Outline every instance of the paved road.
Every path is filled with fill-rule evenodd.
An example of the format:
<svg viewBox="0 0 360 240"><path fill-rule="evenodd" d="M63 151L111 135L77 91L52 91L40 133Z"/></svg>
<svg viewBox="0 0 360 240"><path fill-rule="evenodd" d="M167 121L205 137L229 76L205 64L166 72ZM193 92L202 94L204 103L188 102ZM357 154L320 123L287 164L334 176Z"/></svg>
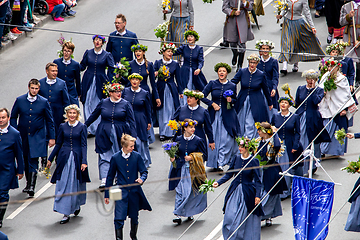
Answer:
<svg viewBox="0 0 360 240"><path fill-rule="evenodd" d="M111 213L106 213L101 204L102 198L91 193L79 216L71 219L67 225L58 225L62 215L52 212L53 200L46 200L32 203L26 207L12 219L6 219L1 230L7 234L10 239L96 239L114 239L113 217ZM128 28L136 33L140 38L155 39L153 29L163 20L158 5L159 1L140 0L124 1L115 0L101 1L88 0L81 1L76 9L78 12L75 18L66 19L64 23L52 22L46 24L44 28L85 32L93 34L107 34L114 30L113 24L115 15L121 12L127 16ZM4 52L0 56L1 105L6 107L11 108L15 98L27 91L27 83L30 78L40 78L45 76L44 64L57 58L56 53L60 48L56 41L61 33L46 31L38 31L30 37L20 42L14 47ZM172 222L175 193L167 191L167 175L170 163L160 148L160 142L156 141L150 148L153 163L149 171L149 177L143 188L147 197L153 208L152 212L140 212L139 239L177 239L190 223L184 223L180 226L174 226ZM201 36L199 44L212 45L222 37L222 29L224 17L221 11L222 1L216 1L210 5L199 0L194 2L195 12L195 28ZM349 146L349 155L339 159L323 161L323 165L336 182L340 182L344 185L335 187L336 193L333 210L333 214L345 203L353 184L356 180L357 176L347 174L338 170L350 160L355 160L359 152L356 148L357 144L356 140L351 140ZM207 212L200 218L182 239L205 239L222 220L223 193L217 199ZM282 202L284 215L274 220L274 225L270 228L262 227L262 239L293 239L291 216L290 199ZM266 15L259 18L261 30L253 29L257 39L272 39L276 45L275 51L280 51L280 27L276 23L272 5L267 5L266 10ZM343 230L349 208L348 203L330 226L329 239L358 239L357 235ZM231 58L230 50L215 49L206 56L204 72L208 80L216 79L217 76L212 67L219 61L230 62ZM65 39L72 38L76 46L75 53L75 59L80 61L84 51L93 47L90 35L64 34ZM98 186L97 157L94 151L94 139L89 139L88 144L89 167L92 183L88 184L88 189L94 189ZM38 177L37 191L44 190L39 198L54 195L55 186L49 186L48 181L45 177ZM280 79L280 85L288 82L293 91L301 84L306 84L299 72ZM327 34L327 30L324 18L314 19L320 39L324 44ZM140 41L149 46L147 57L151 62L161 57L157 54L159 43ZM24 181L20 181L20 188L11 192L11 200L21 200L28 197L20 191L24 186ZM5 218L13 216L19 210L20 204L9 205ZM318 63L300 63L300 71L316 67ZM212 202L224 187L220 187L215 193L208 194L208 203ZM314 178L329 180L323 172L319 171ZM129 223L127 222L125 228L125 239L128 239ZM360 131L357 121L351 131L356 132ZM255 41L248 43L248 49L254 49ZM214 231L214 239L218 239L221 233ZM221 176L209 174L209 178L218 178ZM252 52L248 51L247 56ZM235 74L231 73L230 78Z"/></svg>

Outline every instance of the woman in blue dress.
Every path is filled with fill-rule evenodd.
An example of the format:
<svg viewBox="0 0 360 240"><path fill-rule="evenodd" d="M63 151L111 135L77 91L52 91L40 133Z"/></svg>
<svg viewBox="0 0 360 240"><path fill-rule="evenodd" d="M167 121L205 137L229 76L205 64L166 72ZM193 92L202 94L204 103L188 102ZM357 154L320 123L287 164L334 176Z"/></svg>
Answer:
<svg viewBox="0 0 360 240"><path fill-rule="evenodd" d="M163 55L163 58L155 61L154 65L155 75L158 79L156 86L160 98L161 104L160 106L157 106L157 118L159 125L159 130L160 140L163 141L167 138L171 138L174 134L174 133L167 124L173 115L176 109L180 106L179 97L179 93L183 92L185 87L183 83L182 85L180 74L180 66L177 62L172 60L173 53L177 50L173 43L165 43L161 48L159 53ZM182 93L180 97L183 97ZM177 83L175 83L175 78ZM165 74L162 72L166 72Z"/></svg>
<svg viewBox="0 0 360 240"><path fill-rule="evenodd" d="M303 149L300 143L300 119L299 115L291 113L289 110L290 106L294 106L294 102L290 98L286 97L281 97L279 100L281 112L274 114L271 120L271 125L274 126L272 130L277 131L278 136L286 148L282 156L280 156L278 160L282 170L282 172L286 171L289 167L301 154ZM299 176L303 176L303 161L290 170L291 174ZM290 187L292 181L290 177L285 177L286 182L288 190L285 191L280 195L281 199L285 199L291 195ZM285 121L287 121L285 125L281 127Z"/></svg>
<svg viewBox="0 0 360 240"><path fill-rule="evenodd" d="M55 147L48 159L47 166L49 169L53 161L56 156L56 168L50 182L56 184L55 195L60 195L79 192L82 191L86 191L86 182L90 182L87 165L87 128L84 124L80 122L80 108L75 104L65 107L65 115L67 122L61 124L59 130ZM55 197L54 204L54 211L64 214L63 218L60 222L61 225L69 222L71 213L77 216L80 212L80 206L85 204L86 200L86 194L80 194L78 195Z"/></svg>
<svg viewBox="0 0 360 240"><path fill-rule="evenodd" d="M235 106L239 122L241 123L240 127L240 136L246 136L251 139L258 137L257 131L255 127L255 122L269 122L269 110L271 111L273 107L268 87L265 73L264 73L256 68L260 60L260 58L255 54L253 54L248 57L249 66L247 68L243 68L239 70L231 81L236 84L241 83L241 89L237 97L237 100Z"/></svg>
<svg viewBox="0 0 360 240"><path fill-rule="evenodd" d="M272 226L272 218L282 215L282 211L280 195L285 190L287 190L286 182L284 178L279 182L273 190L271 190L280 178L279 172L282 172L281 168L278 164L278 157L282 155L283 149L281 149L281 143L279 138L276 134L272 139L271 137L273 134L272 126L266 122L258 123L257 121L256 126L257 130L260 137L261 138L257 153L261 158L260 162L262 162L265 164L261 172L262 174L262 198L264 198L267 193L269 193L263 201L262 203L264 214L264 216L262 216L262 220L266 220L266 226Z"/></svg>
<svg viewBox="0 0 360 240"><path fill-rule="evenodd" d="M264 214L261 206L256 206L260 203L261 189L261 184L258 159L254 158L252 159L256 146L255 142L246 138L238 138L238 140L240 155L236 155L232 157L229 171L219 180L212 185L216 188L223 184L235 175L250 161L246 168L233 180L226 194L223 208L224 216L222 232L224 239L228 239L255 207L257 207L245 222L230 239L233 240L260 240L261 234L261 216Z"/></svg>
<svg viewBox="0 0 360 240"><path fill-rule="evenodd" d="M86 70L83 76L81 84L81 93L80 100L83 104L84 108L84 115L85 121L89 118L90 114L94 111L95 107L105 96L103 93L103 85L110 81L105 71L108 66L108 71L114 71L114 67L115 63L112 54L102 49L103 44L106 42L105 37L98 35L94 35L93 37L94 49L86 50L80 63L81 71ZM92 135L94 135L97 129L98 124L100 123L100 119L96 119L95 123L90 127L88 128L88 132Z"/></svg>
<svg viewBox="0 0 360 240"><path fill-rule="evenodd" d="M145 90L140 87L141 83L143 80L142 76L136 73L132 73L128 78L131 84L131 87L125 88L122 94L123 99L127 100L132 106L134 113L137 134L136 145L137 152L139 152L141 156L144 161L146 168L150 168L151 160L149 149L148 138L148 131L151 127L151 115L150 96L149 92Z"/></svg>
<svg viewBox="0 0 360 240"><path fill-rule="evenodd" d="M278 101L279 97L278 89L279 77L279 72L278 61L274 58L272 56L271 50L275 47L273 42L268 40L258 40L255 47L259 50L260 60L259 64L257 65L257 69L258 69L265 73L267 82L268 89L270 94L271 104L273 105L273 109L270 112L270 120L272 115L276 113L280 110Z"/></svg>
<svg viewBox="0 0 360 240"><path fill-rule="evenodd" d="M319 73L311 68L310 70L303 72L302 77L306 78L307 84L298 87L296 92L295 105L294 107L298 109L296 112L300 117L300 142L304 149L307 149L308 146L314 139L319 133L324 126L321 115L318 109L318 105L324 97L324 90L319 87L315 89L315 84L319 77ZM323 142L330 142L330 137L327 131L325 129L320 135L314 142L314 154L316 158L321 158L320 143ZM309 167L309 161L305 159L303 170L304 174L308 173ZM302 102L306 99L309 94L312 94L301 107L299 107ZM314 165L313 172L317 171L316 170L315 163Z"/></svg>
<svg viewBox="0 0 360 240"><path fill-rule="evenodd" d="M207 195L199 192L198 191L199 186L206 180L205 168L203 162L203 158L206 159L206 148L205 141L194 134L197 123L196 120L186 119L181 123L183 135L176 138L176 141L179 145L179 149L177 153L178 158L170 158L171 162L176 162L176 167L175 169L171 163L169 178L177 177L181 177L177 184L176 189L175 208L173 212L176 217L172 221L180 225L182 221L181 217L186 217L190 220L193 220L193 215L199 214L207 208ZM203 170L194 172L194 169L199 169ZM176 181L169 181L174 183Z"/></svg>
<svg viewBox="0 0 360 240"><path fill-rule="evenodd" d="M101 115L101 121L96 131L95 138L95 150L99 155L99 177L101 181L100 188L105 187L106 179L110 165L110 160L113 155L120 150L120 139L124 133L128 134L134 137L137 137L136 129L136 124L133 110L131 104L126 100L121 97L121 93L124 88L123 86L117 83L105 85L105 90L108 93L109 97L100 101L85 123L85 125L89 127Z"/></svg>
<svg viewBox="0 0 360 240"><path fill-rule="evenodd" d="M236 85L228 80L227 76L231 71L231 67L225 63L217 63L214 68L218 75L218 79L210 81L205 87L203 91L204 97L202 101L208 105L208 109L213 130L215 149L209 152L207 163L207 166L216 169L223 170L223 167L228 164L231 158L237 151L237 145L235 139L240 134L240 128L233 105L236 100ZM211 100L205 98L211 93ZM223 96L225 92L231 94Z"/></svg>

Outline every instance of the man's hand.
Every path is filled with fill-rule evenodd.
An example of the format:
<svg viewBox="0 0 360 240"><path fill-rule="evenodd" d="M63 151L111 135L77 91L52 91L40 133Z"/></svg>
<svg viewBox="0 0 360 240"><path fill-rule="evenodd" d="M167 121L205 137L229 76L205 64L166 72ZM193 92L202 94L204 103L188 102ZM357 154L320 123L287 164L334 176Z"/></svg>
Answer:
<svg viewBox="0 0 360 240"><path fill-rule="evenodd" d="M19 180L23 178L24 174L18 174L15 176L17 176Z"/></svg>
<svg viewBox="0 0 360 240"><path fill-rule="evenodd" d="M215 143L209 143L209 146L213 152L214 148L215 150Z"/></svg>
<svg viewBox="0 0 360 240"><path fill-rule="evenodd" d="M156 99L157 108L158 107L162 106L161 105L161 100L160 99Z"/></svg>
<svg viewBox="0 0 360 240"><path fill-rule="evenodd" d="M140 184L143 184L143 180L140 178L139 178L134 181Z"/></svg>
<svg viewBox="0 0 360 240"><path fill-rule="evenodd" d="M50 139L48 145L50 148L54 146L55 144L55 139Z"/></svg>
<svg viewBox="0 0 360 240"><path fill-rule="evenodd" d="M269 96L274 97L276 93L276 90L274 88L271 92L271 95Z"/></svg>
<svg viewBox="0 0 360 240"><path fill-rule="evenodd" d="M104 200L105 204L109 204L109 198L105 198Z"/></svg>

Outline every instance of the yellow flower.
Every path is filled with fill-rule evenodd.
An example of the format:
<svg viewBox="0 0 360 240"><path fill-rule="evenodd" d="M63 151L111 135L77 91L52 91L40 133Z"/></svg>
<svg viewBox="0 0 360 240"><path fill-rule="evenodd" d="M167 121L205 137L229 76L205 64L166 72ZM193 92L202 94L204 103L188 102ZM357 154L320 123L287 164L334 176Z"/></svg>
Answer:
<svg viewBox="0 0 360 240"><path fill-rule="evenodd" d="M288 94L288 91L285 91L285 94Z"/></svg>
<svg viewBox="0 0 360 240"><path fill-rule="evenodd" d="M177 122L174 120L170 120L168 124L167 124L171 129L172 130L178 130L178 126L179 126Z"/></svg>

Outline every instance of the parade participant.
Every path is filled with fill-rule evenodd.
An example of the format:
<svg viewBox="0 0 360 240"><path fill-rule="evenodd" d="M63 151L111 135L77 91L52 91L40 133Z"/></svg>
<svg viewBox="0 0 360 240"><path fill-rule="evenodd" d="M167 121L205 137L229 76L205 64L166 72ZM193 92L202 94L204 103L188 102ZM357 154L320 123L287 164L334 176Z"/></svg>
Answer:
<svg viewBox="0 0 360 240"><path fill-rule="evenodd" d="M74 53L75 45L70 41L63 43L62 47L63 57L56 59L53 61L58 67L58 72L57 77L65 81L68 91L71 104L77 104L79 107L79 102L78 98L81 94L80 77L80 64L76 61L71 58L72 54Z"/></svg>
<svg viewBox="0 0 360 240"><path fill-rule="evenodd" d="M124 88L123 86L117 83L113 83L106 86L105 92L107 90L109 97L100 101L93 112L85 122L86 127L91 126L98 117L101 116L101 121L96 131L95 138L95 150L99 155L99 177L101 181L100 188L105 187L106 178L110 165L110 160L113 155L120 150L120 138L124 133L129 134L134 137L137 137L136 129L136 124L133 110L130 103L121 97L121 93Z"/></svg>
<svg viewBox="0 0 360 240"><path fill-rule="evenodd" d="M343 34L344 28L340 25L339 21L340 17L340 12L343 5L344 5L345 1L331 0L325 0L325 5L324 12L325 14L328 31L327 43L330 44L330 43L343 38Z"/></svg>
<svg viewBox="0 0 360 240"><path fill-rule="evenodd" d="M228 80L227 77L231 71L231 67L225 63L217 63L214 68L218 75L218 79L210 81L205 87L203 91L204 97L202 101L208 105L208 109L213 130L215 149L209 152L207 163L207 166L222 171L224 166L228 164L231 158L237 151L237 147L235 139L240 133L239 121L237 119L235 109L233 106L236 100L236 85ZM205 98L211 93L211 100Z"/></svg>
<svg viewBox="0 0 360 240"><path fill-rule="evenodd" d="M339 68L341 67L341 63L340 63L332 58L325 62L325 66L328 68L328 72L323 75L319 85L319 87L323 88L325 92L325 95L319 105L319 111L323 119L324 126L330 121L332 117L336 116L331 123L327 125L326 129L331 137L331 142L321 143L321 154L328 154L336 156L343 155L347 150L347 139L345 139L345 144L341 145L335 137L335 131L339 130L343 128L347 133L348 127L348 120L351 116L347 114L348 108L355 104L355 102L351 96L349 84L347 79L344 75L339 72ZM337 86L332 88L325 87L327 82L332 82Z"/></svg>
<svg viewBox="0 0 360 240"><path fill-rule="evenodd" d="M150 93L140 87L143 78L140 74L134 73L127 77L131 84L131 87L125 88L122 94L123 99L127 100L131 104L134 114L136 125L137 138L136 141L136 150L141 156L144 161L146 168L150 168L151 160L149 149L148 136L148 132L151 127L151 116Z"/></svg>
<svg viewBox="0 0 360 240"><path fill-rule="evenodd" d="M159 60L156 60L154 65L155 75L158 79L156 86L158 93L159 93L161 105L157 107L157 117L159 124L159 130L160 140L163 141L167 138L171 138L174 134L172 130L167 125L169 121L173 115L175 111L180 105L179 99L179 94L183 92L185 87L180 76L180 68L179 63L171 59L173 55L177 48L173 43L165 43L161 48L159 54L163 54L163 58ZM176 78L177 85L174 83ZM160 70L162 74L158 74ZM182 93L180 96L182 98Z"/></svg>
<svg viewBox="0 0 360 240"><path fill-rule="evenodd" d="M24 163L22 147L21 138L20 133L14 127L10 126L9 119L10 121L10 113L8 109L4 108L0 108L0 228L2 227L3 221L7 206L8 205L4 203L9 201L9 190L19 188L18 180L22 179L24 171Z"/></svg>
<svg viewBox="0 0 360 240"><path fill-rule="evenodd" d="M76 217L80 212L80 206L86 204L86 194L82 194L67 196L60 196L66 194L86 191L86 182L90 182L90 180L87 165L87 130L86 126L80 122L80 109L75 103L66 107L64 111L65 112L66 122L60 125L55 147L48 159L47 168L50 168L55 156L56 158L56 168L51 179L51 183L56 184L55 193L54 206L53 210L64 215L59 224L66 224L70 219L70 214L74 214Z"/></svg>
<svg viewBox="0 0 360 240"><path fill-rule="evenodd" d="M265 73L267 82L267 84L271 99L271 103L273 106L272 112L271 110L270 113L271 116L276 113L280 110L278 101L279 97L279 94L277 89L279 81L279 76L278 61L270 55L272 55L271 50L275 47L273 42L269 40L260 40L256 42L256 47L259 51L260 58L261 60L257 66L257 70L258 69Z"/></svg>
<svg viewBox="0 0 360 240"><path fill-rule="evenodd" d="M254 35L251 29L251 25L248 11L252 11L254 2L253 0L223 0L222 10L226 15L226 17L223 34L224 41L229 42L233 55L232 61L232 65L237 65L237 72L242 66L245 54L246 46L246 42L254 39Z"/></svg>
<svg viewBox="0 0 360 240"><path fill-rule="evenodd" d="M125 15L119 13L116 17L114 22L116 30L110 34L106 47L106 51L112 54L115 63L119 63L122 57L126 57L126 60L129 61L133 60L133 54L131 50L131 46L138 43L136 34L125 28L127 23ZM112 76L113 72L110 72L109 77Z"/></svg>
<svg viewBox="0 0 360 240"><path fill-rule="evenodd" d="M320 143L322 142L326 142L330 141L330 136L326 130L323 131L318 138L314 139L320 132L324 126L321 115L318 109L318 105L324 97L324 89L319 87L315 89L315 84L319 77L319 73L312 69L302 72L302 77L306 78L307 84L298 87L296 92L295 105L294 107L298 109L296 112L300 117L300 142L304 149L307 149L309 144L315 139L314 146L314 154L316 158L321 158ZM309 167L309 161L305 160L303 170L304 174L308 173ZM314 163L313 173L317 169ZM306 102L304 104L303 101L307 98ZM309 98L306 97L311 94ZM300 108L300 104L302 104Z"/></svg>
<svg viewBox="0 0 360 240"><path fill-rule="evenodd" d="M207 154L205 141L194 134L197 120L186 119L181 123L181 127L183 135L176 138L176 141L179 145L179 149L176 158L171 158L170 161L172 162L176 161L176 167L175 169L171 163L169 178L181 177L176 187L175 208L173 212L176 217L172 221L180 225L182 221L181 217L186 217L190 220L193 220L193 216L204 211L207 206L207 195L199 192L199 186L205 182L206 178L206 174L203 159L206 159L206 154ZM170 183L175 183L175 181L170 181Z"/></svg>
<svg viewBox="0 0 360 240"><path fill-rule="evenodd" d="M272 226L272 218L282 215L282 211L280 195L284 191L288 190L284 177L279 183L277 183L280 178L279 172L283 172L281 168L278 164L278 157L282 155L281 143L279 138L276 134L272 139L271 137L273 134L272 127L269 123L265 122L259 123L255 123L258 133L260 137L260 143L258 147L259 151L257 153L261 158L260 162L265 162L266 164L261 171L262 175L262 198L264 198L262 203L264 214L261 219L266 221L266 226ZM274 189L271 190L275 184L277 184ZM265 197L268 192L269 195ZM267 145L264 147L262 146Z"/></svg>
<svg viewBox="0 0 360 240"><path fill-rule="evenodd" d="M257 131L255 127L255 122L269 122L269 110L271 111L273 107L268 87L265 73L257 69L257 66L260 60L260 58L256 54L252 54L247 58L249 63L248 67L239 70L231 81L236 84L241 83L241 89L237 97L235 107L240 124L240 136L246 136L250 138L254 138L258 136Z"/></svg>
<svg viewBox="0 0 360 240"><path fill-rule="evenodd" d="M284 16L284 20L281 35L281 52L278 61L283 64L282 70L279 71L285 76L287 73L287 64L294 64L292 71L297 72L299 68L298 66L298 62L317 61L321 59L321 56L308 56L295 54L309 53L325 55L324 51L322 50L320 42L316 36L316 30L312 20L308 4L308 0L297 0L299 1L286 0L287 10L281 12L281 13L275 17L280 20Z"/></svg>
<svg viewBox="0 0 360 240"><path fill-rule="evenodd" d="M138 218L138 212L141 210L145 210L152 211L151 207L146 198L142 190L141 186L145 181L147 179L148 173L140 154L134 151L134 148L136 139L128 134L124 134L121 138L121 143L122 149L111 157L110 166L106 181L106 187L112 187L115 176L117 176L117 185L124 186L122 193L122 199L115 202L114 221L116 237L116 240L123 240L123 226L127 216L131 219L131 223L130 238L133 240L137 240ZM105 190L105 204L109 204L109 191Z"/></svg>
<svg viewBox="0 0 360 240"><path fill-rule="evenodd" d="M298 114L290 113L289 108L294 105L294 101L287 97L281 97L279 100L281 112L274 114L271 121L271 125L274 126L272 130L277 132L277 136L281 139L282 143L286 147L283 155L279 157L278 161L281 167L282 172L286 171L290 166L301 154L303 149L300 143L300 118ZM292 168L290 171L291 174L299 176L303 176L303 161ZM281 199L285 199L291 195L290 187L292 182L291 178L285 176L286 181L288 190L285 191L280 195ZM286 120L286 125L282 126Z"/></svg>
<svg viewBox="0 0 360 240"><path fill-rule="evenodd" d="M86 68L81 84L81 95L80 100L83 104L84 108L84 115L85 121L89 118L90 114L94 111L95 107L105 96L103 93L103 85L110 81L105 72L108 66L108 71L113 72L115 63L112 55L108 52L103 50L102 47L105 42L105 38L99 35L95 35L92 37L95 48L85 51L82 61L80 63L81 69L83 72ZM96 131L101 119L96 119L95 123L90 127L88 129L89 134L94 135Z"/></svg>
<svg viewBox="0 0 360 240"><path fill-rule="evenodd" d="M37 176L38 164L38 157L47 157L47 144L51 147L55 145L55 130L52 112L48 100L38 94L40 89L40 82L36 79L31 79L28 84L28 93L18 97L13 106L11 113L11 125L17 129L21 134L25 167L25 175L27 182L26 186L23 190L23 192L28 193L30 197L33 197L35 193L35 188Z"/></svg>
<svg viewBox="0 0 360 240"><path fill-rule="evenodd" d="M238 138L237 141L239 148L240 155L236 155L232 157L229 171L219 180L212 185L216 188L223 184L235 175L236 177L232 182L226 194L223 208L224 218L222 230L223 238L228 239L254 208L257 207L255 210L238 230L236 231L231 240L245 240L249 239L256 240L260 240L261 234L261 216L264 214L261 205L257 206L260 202L261 188L261 184L259 168L259 162L257 158L252 159L253 155L257 145L254 139L250 140L247 138ZM248 164L244 170L243 167ZM236 175L241 171L240 175Z"/></svg>
<svg viewBox="0 0 360 240"><path fill-rule="evenodd" d="M169 9L162 10L164 14L171 13L169 29L169 33L166 40L169 42L174 42L177 47L180 47L180 44L185 42L186 38L183 34L188 30L194 30L194 10L192 0L170 0L170 5ZM181 57L177 57L173 58L179 61Z"/></svg>

